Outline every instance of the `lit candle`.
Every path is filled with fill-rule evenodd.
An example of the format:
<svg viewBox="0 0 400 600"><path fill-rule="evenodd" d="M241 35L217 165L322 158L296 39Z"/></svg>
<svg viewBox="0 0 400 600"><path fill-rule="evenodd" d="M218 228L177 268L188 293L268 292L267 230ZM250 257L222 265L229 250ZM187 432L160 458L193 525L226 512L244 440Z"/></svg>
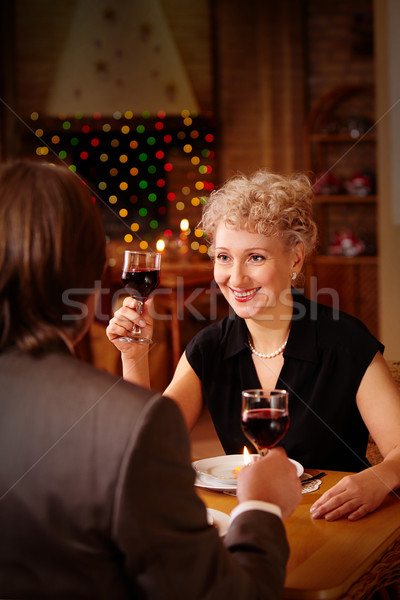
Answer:
<svg viewBox="0 0 400 600"><path fill-rule="evenodd" d="M233 471L233 475L234 474L236 478L239 472L243 467L248 465L251 464L252 460L251 456L247 448L248 447L244 447L243 452L243 463L245 463L241 466L236 467Z"/></svg>
<svg viewBox="0 0 400 600"><path fill-rule="evenodd" d="M156 248L159 253L162 253L165 249L165 244L164 240L160 239L156 241Z"/></svg>
<svg viewBox="0 0 400 600"><path fill-rule="evenodd" d="M185 254L188 253L189 249L188 240L188 233L190 232L189 227L189 223L188 219L184 218L180 221L180 226L181 232L180 236L181 244L181 253Z"/></svg>
<svg viewBox="0 0 400 600"><path fill-rule="evenodd" d="M189 222L187 218L183 218L180 223L180 228L183 233L187 232L187 231L189 228Z"/></svg>

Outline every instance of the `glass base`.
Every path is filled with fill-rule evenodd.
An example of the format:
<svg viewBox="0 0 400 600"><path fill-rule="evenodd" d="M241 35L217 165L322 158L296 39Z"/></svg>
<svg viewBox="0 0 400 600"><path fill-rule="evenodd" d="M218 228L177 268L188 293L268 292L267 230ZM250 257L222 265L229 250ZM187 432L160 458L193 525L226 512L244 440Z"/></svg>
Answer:
<svg viewBox="0 0 400 600"><path fill-rule="evenodd" d="M133 343L143 343L152 344L153 340L139 336L135 337L122 337L118 338L118 341Z"/></svg>

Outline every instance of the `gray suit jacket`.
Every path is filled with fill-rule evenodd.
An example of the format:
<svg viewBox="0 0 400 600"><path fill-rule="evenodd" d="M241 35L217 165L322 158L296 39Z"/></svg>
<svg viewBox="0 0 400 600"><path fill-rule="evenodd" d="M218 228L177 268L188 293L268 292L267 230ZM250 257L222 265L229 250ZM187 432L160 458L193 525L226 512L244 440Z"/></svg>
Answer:
<svg viewBox="0 0 400 600"><path fill-rule="evenodd" d="M0 597L27 599L108 599L147 598L168 600L278 598L283 584L288 549L283 526L278 517L258 511L251 511L237 517L233 522L223 545L215 528L208 526L205 508L193 489L194 473L191 466L189 438L179 410L172 401L153 392L135 387L79 361L62 349L35 358L12 351L0 355Z"/></svg>

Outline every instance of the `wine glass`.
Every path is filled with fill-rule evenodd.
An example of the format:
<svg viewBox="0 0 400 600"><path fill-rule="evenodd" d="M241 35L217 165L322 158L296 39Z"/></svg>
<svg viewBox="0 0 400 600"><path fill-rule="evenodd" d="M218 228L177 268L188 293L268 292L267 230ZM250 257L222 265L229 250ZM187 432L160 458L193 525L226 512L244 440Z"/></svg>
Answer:
<svg viewBox="0 0 400 600"><path fill-rule="evenodd" d="M253 444L261 456L267 454L269 448L271 448L284 437L289 425L288 394L286 390L275 389L270 391L262 389L251 389L242 391L242 406L241 423L243 431L246 436Z"/></svg>
<svg viewBox="0 0 400 600"><path fill-rule="evenodd" d="M129 293L133 297L137 300L136 312L142 313L144 303L152 291L156 289L160 283L161 254L157 253L125 250L122 274L122 282L124 287ZM129 336L119 337L119 341L135 343L152 343L152 340L143 336L139 327L135 324Z"/></svg>

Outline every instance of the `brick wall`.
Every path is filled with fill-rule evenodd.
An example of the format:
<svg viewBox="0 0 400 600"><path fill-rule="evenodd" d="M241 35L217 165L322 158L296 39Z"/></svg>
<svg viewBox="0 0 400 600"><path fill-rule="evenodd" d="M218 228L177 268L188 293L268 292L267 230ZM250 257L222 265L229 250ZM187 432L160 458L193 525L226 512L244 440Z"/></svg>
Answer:
<svg viewBox="0 0 400 600"><path fill-rule="evenodd" d="M193 88L202 114L214 116L217 130L216 160L214 166L215 184L219 183L238 171L251 172L261 166L285 173L303 169L307 166L307 149L304 142L307 117L322 95L343 84L374 84L374 68L371 40L372 0L221 0L159 0ZM15 102L11 109L25 120L32 110L43 112L55 72L78 0L14 0L16 31L10 29L0 42L3 57L9 61L13 53L5 51L15 44L14 69L2 69L2 90L16 86ZM15 124L24 129L11 112L1 107L1 117L13 125L1 128L9 137L1 140L4 156L13 148L24 154L24 145L15 146ZM194 184L182 161L177 160L176 168L170 178L170 183L176 192ZM185 213L195 224L200 216L200 207L192 207L187 198L181 197L187 206ZM170 222L177 227L181 216L171 203L169 215ZM363 111L362 105L354 105L354 112ZM6 4L2 3L0 9L4 18Z"/></svg>
<svg viewBox="0 0 400 600"><path fill-rule="evenodd" d="M15 8L16 36L16 67L15 71L17 104L15 109L22 118L28 117L33 110L42 113L45 106L57 65L72 19L77 0L72 0L55 2L51 0L39 0L33 4L31 0L17 0L14 4Z"/></svg>
<svg viewBox="0 0 400 600"><path fill-rule="evenodd" d="M305 26L307 34L307 77L308 111L321 96L337 86L348 84L362 84L366 85L374 83L374 67L372 50L373 42L371 34L372 24L372 0L308 0L305 4Z"/></svg>
<svg viewBox="0 0 400 600"><path fill-rule="evenodd" d="M359 49L368 37L368 17L371 13L371 0L280 0L249 0L246 4L239 0L198 0L192 3L185 0L162 0L162 6L202 111L207 115L217 111L219 130L221 181L237 170L250 171L262 165L286 172L304 167L303 128L306 116L319 97L329 90L344 83L373 83L373 56L360 53ZM33 6L31 0L16 0L16 112L24 117L34 110L41 111L45 105L58 59L78 0L59 1L39 0Z"/></svg>
<svg viewBox="0 0 400 600"><path fill-rule="evenodd" d="M245 4L239 0L222 0L216 3L215 16L217 26L216 51L219 88L218 120L220 124L220 138L221 174L223 179L238 171L250 172L260 167L281 171L291 171L301 168L303 162L302 153L302 131L304 111L304 53L301 3L291 0L283 0L279 3L254 0Z"/></svg>

